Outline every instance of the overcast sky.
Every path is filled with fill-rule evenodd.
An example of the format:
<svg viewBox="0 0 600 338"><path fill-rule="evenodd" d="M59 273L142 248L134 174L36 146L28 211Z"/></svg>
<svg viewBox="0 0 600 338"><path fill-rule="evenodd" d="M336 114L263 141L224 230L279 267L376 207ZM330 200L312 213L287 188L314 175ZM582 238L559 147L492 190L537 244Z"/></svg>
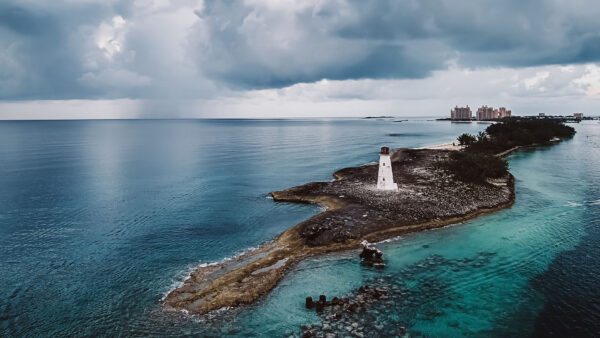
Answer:
<svg viewBox="0 0 600 338"><path fill-rule="evenodd" d="M154 117L268 117L392 115L421 116L447 115L454 105L504 105L518 114L582 112L595 115L600 114L600 2L575 0L481 1L452 0L376 1L354 0L261 0L227 1L171 0L1 0L0 5L0 119Z"/></svg>

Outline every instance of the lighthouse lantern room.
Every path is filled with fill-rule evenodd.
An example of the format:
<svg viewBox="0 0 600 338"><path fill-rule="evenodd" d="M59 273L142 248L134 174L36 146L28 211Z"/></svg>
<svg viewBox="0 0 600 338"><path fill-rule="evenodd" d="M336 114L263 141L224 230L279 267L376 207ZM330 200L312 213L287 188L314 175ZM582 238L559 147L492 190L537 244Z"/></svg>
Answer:
<svg viewBox="0 0 600 338"><path fill-rule="evenodd" d="M382 147L380 152L379 167L377 182L377 190L397 190L398 188L397 184L393 180L393 176L392 167L389 149L387 146Z"/></svg>

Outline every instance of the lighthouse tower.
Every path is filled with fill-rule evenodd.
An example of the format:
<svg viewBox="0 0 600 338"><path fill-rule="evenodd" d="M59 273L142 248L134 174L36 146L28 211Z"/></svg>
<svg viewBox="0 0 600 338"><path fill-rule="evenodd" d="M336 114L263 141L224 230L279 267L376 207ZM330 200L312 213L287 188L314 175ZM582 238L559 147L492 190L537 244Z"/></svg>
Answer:
<svg viewBox="0 0 600 338"><path fill-rule="evenodd" d="M377 183L377 190L397 190L398 188L397 184L393 180L393 176L390 155L388 146L381 147L378 176Z"/></svg>

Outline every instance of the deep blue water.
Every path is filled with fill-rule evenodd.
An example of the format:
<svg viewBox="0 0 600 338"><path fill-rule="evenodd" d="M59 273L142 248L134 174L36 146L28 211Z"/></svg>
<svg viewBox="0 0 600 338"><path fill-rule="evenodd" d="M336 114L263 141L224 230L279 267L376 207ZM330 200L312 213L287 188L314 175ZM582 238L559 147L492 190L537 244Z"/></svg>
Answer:
<svg viewBox="0 0 600 338"><path fill-rule="evenodd" d="M375 271L359 266L354 252L312 259L301 263L272 293L256 305L223 314L214 319L167 316L160 311L160 298L198 264L221 260L263 242L320 211L316 206L274 203L266 193L315 180L329 180L334 170L377 160L379 146L414 147L448 142L464 131L475 133L487 125L414 120L398 123L377 120L337 119L327 120L157 120L0 122L0 336L45 335L281 335L300 332L300 325L321 321L315 314L302 309L305 295L343 295L365 283L383 283L401 288L392 307L387 306L377 318L386 333L402 324L412 335L544 335L548 333L590 335L600 332L600 272L600 223L600 123L581 123L574 139L549 147L520 151L510 157L511 172L516 176L517 201L512 208L457 226L411 235L379 246L385 251L386 270Z"/></svg>

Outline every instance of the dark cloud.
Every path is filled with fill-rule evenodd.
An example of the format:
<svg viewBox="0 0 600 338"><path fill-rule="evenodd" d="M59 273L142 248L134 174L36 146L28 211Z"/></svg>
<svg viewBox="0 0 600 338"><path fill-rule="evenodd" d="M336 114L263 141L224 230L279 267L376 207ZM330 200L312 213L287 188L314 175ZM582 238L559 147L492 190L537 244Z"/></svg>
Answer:
<svg viewBox="0 0 600 338"><path fill-rule="evenodd" d="M0 57L4 58L4 64L0 63L0 86L0 98L9 99L55 99L93 97L94 93L80 85L77 80L83 72L82 61L83 47L89 37L85 33L85 26L99 22L107 12L94 5L80 5L74 4L70 6L53 5L46 6L23 5L16 3L5 3L0 5L0 46L5 52Z"/></svg>
<svg viewBox="0 0 600 338"><path fill-rule="evenodd" d="M56 30L58 17L53 17L45 13L39 13L31 12L23 8L16 7L10 4L5 4L0 6L0 25L15 33L27 36L44 35L48 32L48 28Z"/></svg>
<svg viewBox="0 0 600 338"><path fill-rule="evenodd" d="M600 6L592 1L552 2L539 0L525 1L459 1L451 0L405 1L370 1L352 0L347 2L329 2L324 8L316 6L296 12L293 16L267 17L263 9L244 7L234 1L226 9L221 3L215 8L209 7L206 22L210 32L211 42L198 58L203 63L217 59L244 60L231 67L216 67L209 70L209 75L233 85L250 88L263 87L276 87L292 83L316 81L322 78L338 79L383 78L411 78L428 76L432 70L446 68L448 60L455 59L460 66L468 67L487 66L505 66L512 67L593 62L600 60L600 22L596 19L600 13ZM247 36L248 16L264 20L265 31L281 28L281 21L287 21L283 28L301 30L307 36L293 41L293 48L270 48L268 57L262 55L264 46L249 43L254 37ZM282 69L273 69L269 64L284 60L291 61ZM223 29L222 23L231 13L240 13ZM333 56L329 59L319 57L323 52ZM296 58L304 58L305 63L297 62Z"/></svg>
<svg viewBox="0 0 600 338"><path fill-rule="evenodd" d="M343 5L344 10L356 10L357 13L340 14L340 8L330 4L325 7L309 7L290 12L284 9L270 10L263 7L255 8L241 6L239 2L210 2L208 6L199 16L203 23L196 28L199 32L208 32L209 41L201 41L192 52L198 64L202 66L205 75L234 87L243 89L281 87L300 82L313 82L324 78L336 80L370 78L418 78L426 76L433 70L445 67L445 62L451 57L452 51L436 41L412 41L408 39L386 39L387 33L377 27L371 27L370 18L363 22L356 21L353 25L372 29L374 35L360 30L360 36L349 32L355 28L343 21L353 19L346 17L360 14L361 9ZM394 27L385 27L395 32Z"/></svg>
<svg viewBox="0 0 600 338"><path fill-rule="evenodd" d="M170 98L208 96L214 88L246 89L283 87L300 82L313 82L324 78L337 80L373 78L424 78L433 71L447 68L450 61L463 67L496 66L516 67L600 61L600 5L591 0L557 1L482 1L448 0L398 1L337 0L324 2L240 1L206 1L203 5L191 0L176 0L167 7L153 6L150 1L141 6L136 2L91 1L81 2L67 0L51 2L41 1L6 1L0 4L0 62L0 99L53 99L137 97L144 98L166 96ZM116 36L106 38L107 47L99 47L96 40L102 29ZM120 32L111 26L116 15L125 21ZM185 24L177 25L176 15L185 16Z"/></svg>

